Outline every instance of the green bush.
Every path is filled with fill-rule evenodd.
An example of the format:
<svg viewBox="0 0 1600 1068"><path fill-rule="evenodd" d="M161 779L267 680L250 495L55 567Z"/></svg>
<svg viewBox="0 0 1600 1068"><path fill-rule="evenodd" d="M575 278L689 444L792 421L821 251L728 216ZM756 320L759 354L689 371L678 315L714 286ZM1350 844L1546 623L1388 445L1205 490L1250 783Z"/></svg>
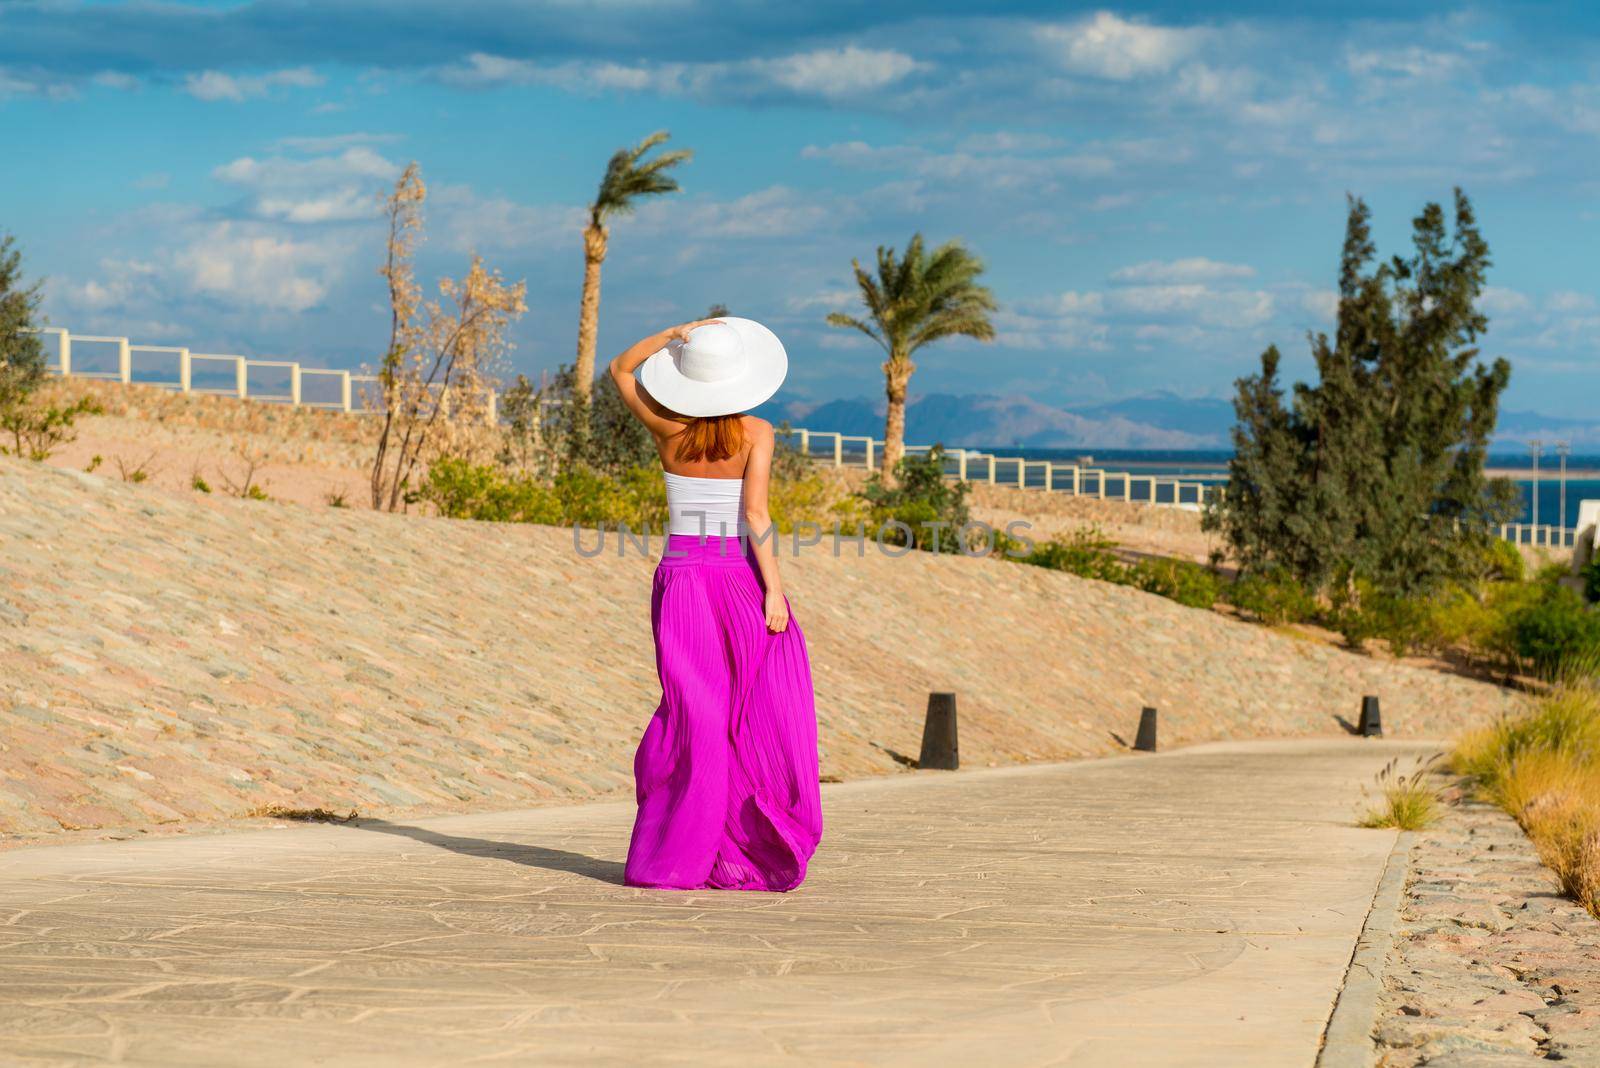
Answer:
<svg viewBox="0 0 1600 1068"><path fill-rule="evenodd" d="M1140 561L1127 570L1127 581L1139 589L1168 598L1193 608L1210 608L1221 598L1221 582L1212 570L1189 561L1167 558L1147 558Z"/></svg>
<svg viewBox="0 0 1600 1068"><path fill-rule="evenodd" d="M1537 599L1519 608L1510 624L1517 652L1527 665L1544 677L1554 677L1567 661L1596 655L1600 648L1600 614L1589 608L1579 594L1564 585L1546 585Z"/></svg>
<svg viewBox="0 0 1600 1068"><path fill-rule="evenodd" d="M444 459L433 464L421 489L412 499L430 504L441 516L497 522L518 522L550 525L615 526L623 523L636 532L664 529L666 514L665 489L658 471L642 467L631 468L614 477L585 466L569 467L547 485L527 475L510 474L497 466L473 464L461 459Z"/></svg>
<svg viewBox="0 0 1600 1068"><path fill-rule="evenodd" d="M1223 590L1224 599L1242 611L1269 625L1279 625L1304 621L1313 617L1317 609L1316 600L1306 588L1285 571L1273 570L1243 575Z"/></svg>
<svg viewBox="0 0 1600 1068"><path fill-rule="evenodd" d="M1021 562L1098 580L1122 583L1127 581L1128 568L1110 551L1114 543L1097 528L1084 527L1035 547L1032 552L1017 558Z"/></svg>
<svg viewBox="0 0 1600 1068"><path fill-rule="evenodd" d="M1092 579L1126 585L1197 608L1209 608L1220 598L1221 585L1213 570L1189 561L1167 558L1146 558L1131 566L1123 563L1112 551L1114 543L1097 528L1085 527L1037 546L1024 555L1012 555L1021 545L1016 539L996 534L996 551L1020 562Z"/></svg>
<svg viewBox="0 0 1600 1068"><path fill-rule="evenodd" d="M1334 597L1326 621L1344 637L1350 647L1360 649L1371 639L1384 639L1393 655L1404 656L1421 647L1435 647L1439 644L1435 628L1434 599L1425 597L1406 597L1381 590L1367 580L1357 579L1351 585L1340 588Z"/></svg>
<svg viewBox="0 0 1600 1068"><path fill-rule="evenodd" d="M524 522L554 524L560 521L560 508L554 493L531 479L509 475L491 465L474 465L463 459L441 459L432 465L417 498L431 505L443 517L501 522Z"/></svg>
<svg viewBox="0 0 1600 1068"><path fill-rule="evenodd" d="M1524 558L1516 545L1500 537L1488 540L1483 552L1485 578L1491 581L1517 582L1524 579L1526 568Z"/></svg>
<svg viewBox="0 0 1600 1068"><path fill-rule="evenodd" d="M945 450L937 445L925 454L907 454L896 464L894 485L890 485L875 473L858 495L868 505L872 526L880 532L884 544L907 545L919 549L945 552L956 551L960 531L970 520L966 499L969 488L967 483L945 479Z"/></svg>

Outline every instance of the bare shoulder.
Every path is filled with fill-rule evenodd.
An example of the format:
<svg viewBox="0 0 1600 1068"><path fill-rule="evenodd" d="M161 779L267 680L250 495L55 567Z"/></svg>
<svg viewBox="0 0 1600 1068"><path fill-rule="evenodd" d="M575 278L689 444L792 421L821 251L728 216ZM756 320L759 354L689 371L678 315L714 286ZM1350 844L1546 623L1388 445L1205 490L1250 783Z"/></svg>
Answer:
<svg viewBox="0 0 1600 1068"><path fill-rule="evenodd" d="M774 429L769 421L761 418L749 415L742 415L741 420L743 428L752 441L763 441L772 440L775 434Z"/></svg>

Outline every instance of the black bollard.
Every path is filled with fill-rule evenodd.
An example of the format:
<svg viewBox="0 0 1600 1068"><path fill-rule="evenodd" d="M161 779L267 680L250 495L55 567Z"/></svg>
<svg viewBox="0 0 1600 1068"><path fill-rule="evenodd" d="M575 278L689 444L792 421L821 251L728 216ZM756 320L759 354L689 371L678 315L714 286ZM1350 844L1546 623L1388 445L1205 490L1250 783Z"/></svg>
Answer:
<svg viewBox="0 0 1600 1068"><path fill-rule="evenodd" d="M1359 725L1359 734L1364 737L1381 737L1383 733L1380 713L1379 698L1374 695L1367 695L1363 697Z"/></svg>
<svg viewBox="0 0 1600 1068"><path fill-rule="evenodd" d="M922 746L918 766L924 769L957 770L959 765L956 708L956 695L952 693L930 693L928 701Z"/></svg>
<svg viewBox="0 0 1600 1068"><path fill-rule="evenodd" d="M1141 712L1140 720L1133 749L1140 751L1153 752L1157 751L1157 709L1153 707L1144 707Z"/></svg>

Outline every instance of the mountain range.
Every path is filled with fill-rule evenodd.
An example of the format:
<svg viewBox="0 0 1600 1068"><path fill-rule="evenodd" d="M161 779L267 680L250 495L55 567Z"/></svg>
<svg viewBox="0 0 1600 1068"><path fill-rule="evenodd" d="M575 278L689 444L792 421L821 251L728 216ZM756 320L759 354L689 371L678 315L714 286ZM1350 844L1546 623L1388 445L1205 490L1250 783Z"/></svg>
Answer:
<svg viewBox="0 0 1600 1068"><path fill-rule="evenodd" d="M1231 400L1185 397L1162 391L1094 405L1057 407L1020 395L929 393L908 401L906 441L918 444L937 443L969 447L1075 447L1111 449L1207 450L1228 448L1234 416ZM882 437L885 401L859 397L817 403L803 401L771 402L755 413L776 422L853 435ZM1600 420L1570 419L1526 411L1502 411L1494 444L1500 448L1520 448L1530 439L1566 440L1577 450L1600 448Z"/></svg>

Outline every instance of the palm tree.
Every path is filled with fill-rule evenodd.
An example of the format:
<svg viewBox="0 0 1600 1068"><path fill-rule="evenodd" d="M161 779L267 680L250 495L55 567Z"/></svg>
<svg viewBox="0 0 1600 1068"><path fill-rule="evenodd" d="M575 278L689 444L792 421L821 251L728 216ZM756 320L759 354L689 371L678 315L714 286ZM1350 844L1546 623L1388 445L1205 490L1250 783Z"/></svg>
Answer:
<svg viewBox="0 0 1600 1068"><path fill-rule="evenodd" d="M985 267L960 241L951 241L928 253L920 233L913 236L901 258L892 248L878 247L876 279L857 260L852 263L868 320L836 312L828 314L828 324L859 330L878 343L888 354L882 368L886 376L887 409L882 467L885 480L893 481L895 469L904 452L904 427L907 386L915 367L911 356L924 345L950 336L965 336L988 342L996 335L988 314L998 308L991 291L975 281Z"/></svg>
<svg viewBox="0 0 1600 1068"><path fill-rule="evenodd" d="M609 234L607 222L611 217L631 213L640 198L679 191L679 184L666 172L693 157L690 150L664 151L646 162L642 158L652 149L670 139L667 131L657 131L630 148L619 149L611 158L595 199L589 209L589 220L583 230L585 261L574 387L580 397L587 401L593 383L600 294L601 266L607 254Z"/></svg>

